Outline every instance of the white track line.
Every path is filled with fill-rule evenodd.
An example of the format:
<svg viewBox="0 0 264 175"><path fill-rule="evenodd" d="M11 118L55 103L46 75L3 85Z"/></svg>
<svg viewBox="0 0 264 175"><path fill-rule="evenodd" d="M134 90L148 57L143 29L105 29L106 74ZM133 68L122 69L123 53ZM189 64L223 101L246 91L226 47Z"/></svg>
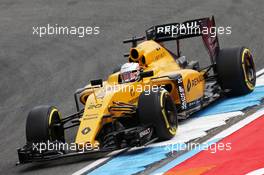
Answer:
<svg viewBox="0 0 264 175"><path fill-rule="evenodd" d="M112 152L108 154L107 155L106 157L98 159L92 163L77 171L72 174L73 175L80 175L88 171L97 166L106 162L115 155L116 155L122 152L123 151L125 150L123 149L121 150L117 150Z"/></svg>
<svg viewBox="0 0 264 175"><path fill-rule="evenodd" d="M262 168L257 170L256 170L246 174L247 175L263 175L264 173L264 168Z"/></svg>
<svg viewBox="0 0 264 175"><path fill-rule="evenodd" d="M224 130L218 134L208 140L208 142L212 141L216 139L221 139L228 136L241 128L245 126L256 119L264 115L264 109L262 109L253 114L249 116L235 124L225 130Z"/></svg>
<svg viewBox="0 0 264 175"><path fill-rule="evenodd" d="M256 73L256 75L257 77L263 74L264 74L264 68L260 70Z"/></svg>

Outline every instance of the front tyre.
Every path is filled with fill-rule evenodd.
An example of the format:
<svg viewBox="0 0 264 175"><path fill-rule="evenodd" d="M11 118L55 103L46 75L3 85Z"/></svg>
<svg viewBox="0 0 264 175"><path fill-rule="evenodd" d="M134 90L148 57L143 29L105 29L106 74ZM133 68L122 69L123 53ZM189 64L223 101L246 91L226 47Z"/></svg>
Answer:
<svg viewBox="0 0 264 175"><path fill-rule="evenodd" d="M60 114L57 108L53 106L38 106L34 108L33 108L28 115L26 123L26 138L28 143L34 143L50 141L58 141L65 142L63 124L62 126L61 118Z"/></svg>
<svg viewBox="0 0 264 175"><path fill-rule="evenodd" d="M162 140L166 140L170 139L176 135L177 127L178 127L177 112L175 105L169 93L164 89L160 89L160 90L153 92L155 91L148 91L142 92L142 93L139 98L138 105L138 111L140 123L144 125L148 125L150 124L154 126L155 132L161 141Z"/></svg>
<svg viewBox="0 0 264 175"><path fill-rule="evenodd" d="M221 49L216 59L216 67L218 83L220 84L221 88L225 91L227 95L235 96L247 94L253 91L255 87L256 79L256 72L253 57L249 49L244 47L238 47L240 48L235 48Z"/></svg>

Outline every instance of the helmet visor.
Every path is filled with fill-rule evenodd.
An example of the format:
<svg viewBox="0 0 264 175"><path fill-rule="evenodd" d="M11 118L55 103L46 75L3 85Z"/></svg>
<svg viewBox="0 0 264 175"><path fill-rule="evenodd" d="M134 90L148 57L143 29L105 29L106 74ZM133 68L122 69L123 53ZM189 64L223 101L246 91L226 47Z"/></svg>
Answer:
<svg viewBox="0 0 264 175"><path fill-rule="evenodd" d="M123 83L124 82L132 82L137 80L138 78L138 74L137 70L133 70L135 71L131 71L122 73L121 77L122 76Z"/></svg>

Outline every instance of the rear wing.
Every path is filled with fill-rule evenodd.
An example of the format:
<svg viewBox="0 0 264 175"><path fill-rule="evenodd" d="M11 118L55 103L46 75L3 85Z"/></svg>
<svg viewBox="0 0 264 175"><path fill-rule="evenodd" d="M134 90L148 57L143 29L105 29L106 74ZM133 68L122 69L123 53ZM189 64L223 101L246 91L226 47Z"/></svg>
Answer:
<svg viewBox="0 0 264 175"><path fill-rule="evenodd" d="M212 64L215 64L215 58L219 52L219 48L220 48L216 31L214 17L212 16L211 18L207 17L208 18L203 18L192 20L187 21L180 23L173 23L153 26L146 30L146 34L147 40L154 40L158 42L161 42L173 40L177 40L194 37L201 36L203 40L203 42L207 50L211 60Z"/></svg>

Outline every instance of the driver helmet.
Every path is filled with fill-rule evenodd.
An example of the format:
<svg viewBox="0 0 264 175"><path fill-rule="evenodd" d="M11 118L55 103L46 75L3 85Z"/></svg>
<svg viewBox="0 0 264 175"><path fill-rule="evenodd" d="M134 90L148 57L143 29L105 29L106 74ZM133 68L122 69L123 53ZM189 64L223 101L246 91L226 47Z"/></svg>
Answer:
<svg viewBox="0 0 264 175"><path fill-rule="evenodd" d="M120 71L120 75L123 83L125 83L137 81L140 79L140 67L138 63L127 63L123 64Z"/></svg>

